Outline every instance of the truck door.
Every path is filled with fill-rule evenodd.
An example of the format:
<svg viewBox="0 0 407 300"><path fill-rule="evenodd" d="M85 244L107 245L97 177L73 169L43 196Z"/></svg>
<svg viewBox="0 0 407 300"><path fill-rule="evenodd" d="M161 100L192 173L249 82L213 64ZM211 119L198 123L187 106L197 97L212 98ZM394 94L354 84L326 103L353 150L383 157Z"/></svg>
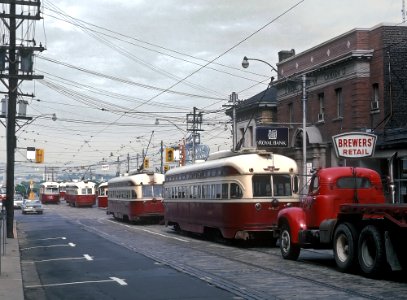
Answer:
<svg viewBox="0 0 407 300"><path fill-rule="evenodd" d="M314 228L319 227L318 219L317 217L318 209L318 205L320 194L320 182L319 178L318 173L312 176L310 184L308 193L304 199L302 204L303 206L304 211L306 215L308 228Z"/></svg>

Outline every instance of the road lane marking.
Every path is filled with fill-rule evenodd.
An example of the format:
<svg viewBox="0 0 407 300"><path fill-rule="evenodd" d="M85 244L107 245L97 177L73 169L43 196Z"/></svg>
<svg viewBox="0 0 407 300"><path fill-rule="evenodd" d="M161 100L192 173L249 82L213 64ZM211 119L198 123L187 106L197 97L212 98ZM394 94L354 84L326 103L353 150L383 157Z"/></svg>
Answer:
<svg viewBox="0 0 407 300"><path fill-rule="evenodd" d="M31 264L38 263L54 261L72 260L82 260L84 259L89 261L93 261L93 257L87 254L84 254L83 257L73 257L59 258L43 260L33 261L21 261L21 263Z"/></svg>
<svg viewBox="0 0 407 300"><path fill-rule="evenodd" d="M54 237L50 238L46 238L34 240L31 241L37 241L50 240L54 240L59 239L66 240L66 237Z"/></svg>
<svg viewBox="0 0 407 300"><path fill-rule="evenodd" d="M92 261L93 259L93 257L87 254L84 254L84 258L89 261Z"/></svg>
<svg viewBox="0 0 407 300"><path fill-rule="evenodd" d="M59 244L55 245L41 246L36 246L24 248L21 248L20 251L27 250L29 250L37 248L44 248L61 247L66 247L71 246L69 247L73 247L77 246L73 243L69 243L67 244Z"/></svg>
<svg viewBox="0 0 407 300"><path fill-rule="evenodd" d="M185 239L180 238L171 236L164 234L152 231L144 228L140 228L135 226L131 226L126 224L122 224L112 220L105 220L112 223L132 229L142 231L152 234L160 236L171 239L173 239L184 242L189 243L189 241Z"/></svg>
<svg viewBox="0 0 407 300"><path fill-rule="evenodd" d="M29 285L24 287L27 288L35 288L52 287L59 286L74 285L81 284L96 283L115 282L122 286L127 286L127 284L124 279L122 279L115 277L109 277L110 279L101 280L83 281L76 282L56 283L52 284L34 285Z"/></svg>

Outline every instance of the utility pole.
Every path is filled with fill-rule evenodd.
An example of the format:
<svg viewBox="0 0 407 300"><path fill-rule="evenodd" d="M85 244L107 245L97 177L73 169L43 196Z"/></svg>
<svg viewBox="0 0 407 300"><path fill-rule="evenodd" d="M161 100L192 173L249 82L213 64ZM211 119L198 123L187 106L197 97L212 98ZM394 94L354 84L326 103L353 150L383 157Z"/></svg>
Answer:
<svg viewBox="0 0 407 300"><path fill-rule="evenodd" d="M197 113L198 108L194 107L193 108L193 114L187 114L187 131L191 131L192 133L192 150L191 157L192 163L195 163L196 155L196 138L200 136L198 132L198 131L202 131L201 127L202 123L202 113Z"/></svg>
<svg viewBox="0 0 407 300"><path fill-rule="evenodd" d="M0 15L3 24L9 31L9 44L1 47L7 51L1 52L5 55L4 59L4 63L8 63L9 71L5 73L0 73L0 80L8 90L7 134L7 160L6 183L7 192L6 201L6 228L8 238L14 238L14 208L13 204L14 192L15 155L16 143L15 129L16 127L16 106L18 94L18 86L24 80L42 79L42 76L32 74L33 51L44 51L43 46L35 47L35 43L34 38L27 43L32 42L34 46L24 45L20 41L17 47L16 31L24 20L40 20L40 6L41 4L39 0L23 1L0 0L4 7L9 7L9 10L4 10ZM8 78L8 84L3 80ZM24 37L24 41L27 42L27 37ZM17 6L20 10L17 14ZM6 55L8 49L8 60ZM35 9L36 13L31 12Z"/></svg>
<svg viewBox="0 0 407 300"><path fill-rule="evenodd" d="M232 107L232 150L234 151L236 150L237 138L237 126L236 111L236 107L238 100L238 95L236 92L232 92L232 93L233 94L229 95L229 103L233 103L230 105L222 105L222 107L226 107L228 108Z"/></svg>

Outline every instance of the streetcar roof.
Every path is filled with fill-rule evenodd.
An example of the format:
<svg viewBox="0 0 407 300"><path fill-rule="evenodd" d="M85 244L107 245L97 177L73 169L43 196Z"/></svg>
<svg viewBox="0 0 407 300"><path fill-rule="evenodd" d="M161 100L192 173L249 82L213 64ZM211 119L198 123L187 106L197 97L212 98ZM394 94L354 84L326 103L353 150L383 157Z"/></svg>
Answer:
<svg viewBox="0 0 407 300"><path fill-rule="evenodd" d="M164 182L164 178L165 178L164 174L158 173L140 173L138 174L130 175L117 177L113 178L108 181L108 184L116 183L121 182L131 182L134 184L149 184L152 178L156 184L161 184Z"/></svg>
<svg viewBox="0 0 407 300"><path fill-rule="evenodd" d="M67 188L72 187L76 187L80 188L85 187L94 187L95 185L95 183L90 181L80 181L78 182L71 182L66 184L66 186Z"/></svg>
<svg viewBox="0 0 407 300"><path fill-rule="evenodd" d="M59 183L57 182L44 182L40 184L40 186L49 187L59 187Z"/></svg>
<svg viewBox="0 0 407 300"><path fill-rule="evenodd" d="M225 152L211 156L208 160L202 163L194 164L172 169L167 172L166 175L170 175L187 172L203 170L227 166L234 167L240 174L265 173L289 173L287 172L298 173L298 168L296 162L291 158L278 154L264 152L230 153Z"/></svg>

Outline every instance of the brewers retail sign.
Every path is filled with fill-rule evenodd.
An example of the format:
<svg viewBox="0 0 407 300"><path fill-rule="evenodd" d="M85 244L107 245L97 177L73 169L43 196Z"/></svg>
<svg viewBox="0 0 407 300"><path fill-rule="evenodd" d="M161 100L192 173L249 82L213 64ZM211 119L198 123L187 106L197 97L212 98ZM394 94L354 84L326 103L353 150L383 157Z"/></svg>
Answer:
<svg viewBox="0 0 407 300"><path fill-rule="evenodd" d="M338 157L345 158L354 158L371 157L374 153L375 146L376 144L377 136L373 134L360 132L350 132L336 135L332 137L336 153Z"/></svg>
<svg viewBox="0 0 407 300"><path fill-rule="evenodd" d="M274 147L288 147L288 139L289 133L288 128L282 127L256 127L256 143L258 149L262 149Z"/></svg>

